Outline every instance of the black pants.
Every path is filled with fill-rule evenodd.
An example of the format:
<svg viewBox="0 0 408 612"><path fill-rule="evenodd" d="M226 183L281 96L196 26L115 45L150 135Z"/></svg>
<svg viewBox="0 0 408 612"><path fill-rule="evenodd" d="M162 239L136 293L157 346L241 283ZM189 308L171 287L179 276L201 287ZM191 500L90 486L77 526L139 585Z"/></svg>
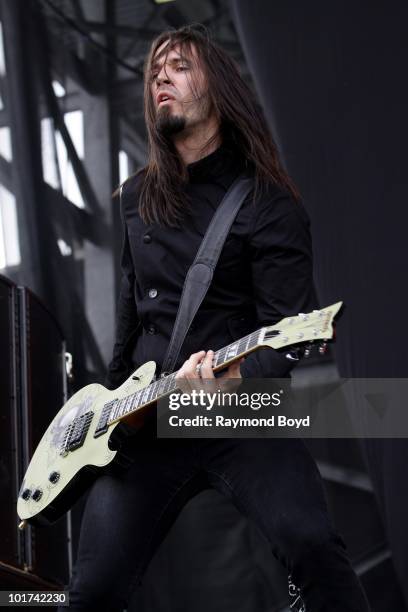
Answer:
<svg viewBox="0 0 408 612"><path fill-rule="evenodd" d="M195 494L209 486L230 497L240 511L256 523L268 540L276 557L283 563L295 584L299 586L308 612L363 612L369 609L357 578L350 566L341 540L331 526L324 500L320 476L314 463L302 441L295 439L266 439L190 440L159 439L145 433L129 441L135 461L122 476L101 476L91 489L82 523L78 555L70 591L70 610L120 610L125 607L128 594L139 581L151 557L184 504Z"/></svg>

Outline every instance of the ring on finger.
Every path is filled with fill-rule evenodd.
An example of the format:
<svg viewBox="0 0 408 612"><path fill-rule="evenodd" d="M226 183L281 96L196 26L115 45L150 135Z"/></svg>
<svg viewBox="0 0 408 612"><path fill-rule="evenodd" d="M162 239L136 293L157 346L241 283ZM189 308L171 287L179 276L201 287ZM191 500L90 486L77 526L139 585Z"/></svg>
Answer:
<svg viewBox="0 0 408 612"><path fill-rule="evenodd" d="M197 364L196 369L196 373L197 373L200 378L201 376L201 370L203 363L202 365L202 361L201 363Z"/></svg>

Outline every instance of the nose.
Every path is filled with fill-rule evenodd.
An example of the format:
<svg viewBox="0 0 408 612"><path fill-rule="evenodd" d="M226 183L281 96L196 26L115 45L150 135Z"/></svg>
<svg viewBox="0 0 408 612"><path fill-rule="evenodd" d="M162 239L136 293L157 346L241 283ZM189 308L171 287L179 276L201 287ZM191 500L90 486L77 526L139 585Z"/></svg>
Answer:
<svg viewBox="0 0 408 612"><path fill-rule="evenodd" d="M160 70L160 71L157 76L156 79L157 86L161 86L159 85L163 83L166 84L170 84L171 80L167 74L165 64Z"/></svg>

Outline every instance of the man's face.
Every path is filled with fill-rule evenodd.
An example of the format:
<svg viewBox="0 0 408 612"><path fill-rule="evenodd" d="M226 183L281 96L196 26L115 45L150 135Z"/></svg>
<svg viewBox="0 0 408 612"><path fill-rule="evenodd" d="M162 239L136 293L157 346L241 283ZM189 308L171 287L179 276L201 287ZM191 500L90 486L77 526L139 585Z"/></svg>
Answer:
<svg viewBox="0 0 408 612"><path fill-rule="evenodd" d="M157 51L152 61L151 76L151 92L156 113L158 131L168 137L207 122L211 115L211 107L208 96L206 79L200 63L193 47L191 55L188 53L181 56L179 44L168 51L167 46L168 42L164 42Z"/></svg>

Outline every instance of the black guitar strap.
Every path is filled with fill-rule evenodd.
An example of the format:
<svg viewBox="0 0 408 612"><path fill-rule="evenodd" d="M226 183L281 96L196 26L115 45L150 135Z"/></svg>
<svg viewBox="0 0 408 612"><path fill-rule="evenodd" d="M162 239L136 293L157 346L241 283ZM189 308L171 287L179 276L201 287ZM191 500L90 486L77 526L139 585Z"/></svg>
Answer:
<svg viewBox="0 0 408 612"><path fill-rule="evenodd" d="M233 222L240 208L253 186L253 179L246 176L240 175L232 184L216 211L210 223L193 263L187 273L171 338L162 366L161 377L173 371L180 351L190 326L209 288L221 251Z"/></svg>

